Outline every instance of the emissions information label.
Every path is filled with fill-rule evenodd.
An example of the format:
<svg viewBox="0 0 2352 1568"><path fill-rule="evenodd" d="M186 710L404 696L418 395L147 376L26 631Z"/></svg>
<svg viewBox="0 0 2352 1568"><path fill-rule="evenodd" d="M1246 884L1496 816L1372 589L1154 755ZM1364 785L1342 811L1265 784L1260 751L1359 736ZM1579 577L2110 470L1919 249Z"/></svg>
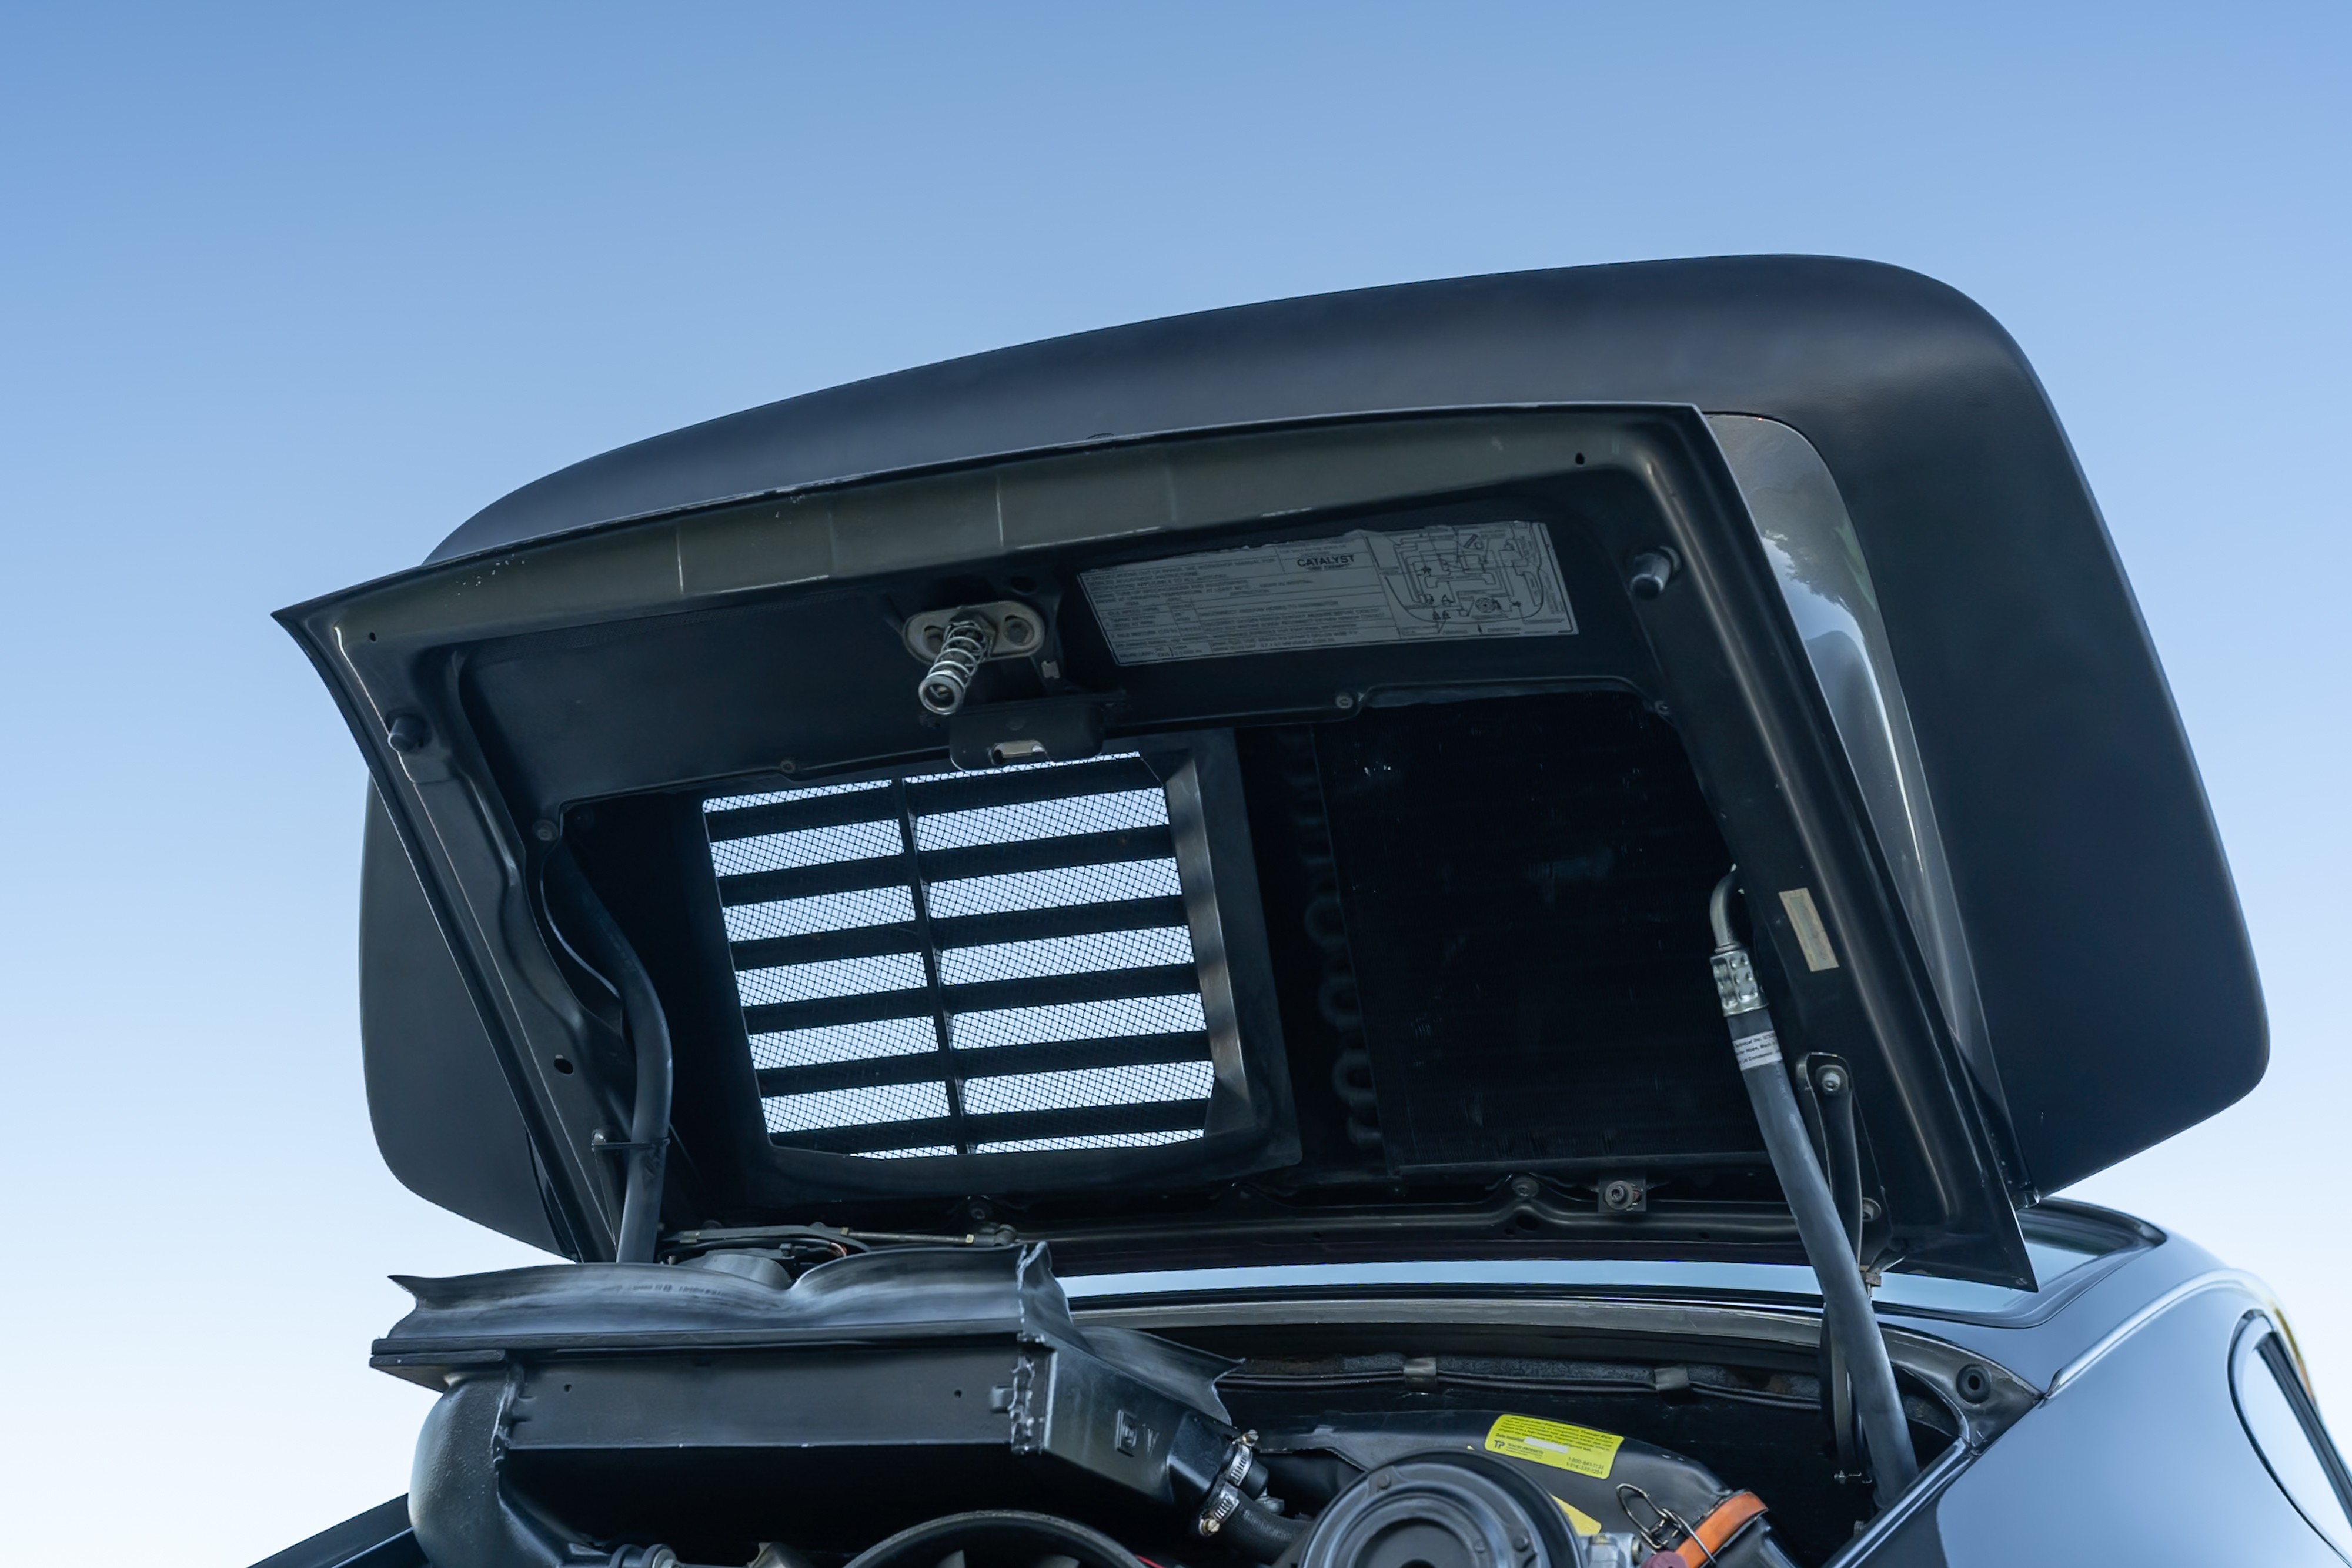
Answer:
<svg viewBox="0 0 2352 1568"><path fill-rule="evenodd" d="M1503 1415L1495 1421L1483 1446L1488 1452L1550 1466L1596 1479L1607 1479L1613 1466L1613 1459L1624 1438L1604 1431L1518 1415Z"/></svg>
<svg viewBox="0 0 2352 1568"><path fill-rule="evenodd" d="M1388 533L1364 531L1302 543L1250 547L1095 570L1081 574L1085 591L1117 661L1129 665L1303 649L1497 637L1573 634L1577 628L1547 529L1533 521L1505 521Z"/></svg>

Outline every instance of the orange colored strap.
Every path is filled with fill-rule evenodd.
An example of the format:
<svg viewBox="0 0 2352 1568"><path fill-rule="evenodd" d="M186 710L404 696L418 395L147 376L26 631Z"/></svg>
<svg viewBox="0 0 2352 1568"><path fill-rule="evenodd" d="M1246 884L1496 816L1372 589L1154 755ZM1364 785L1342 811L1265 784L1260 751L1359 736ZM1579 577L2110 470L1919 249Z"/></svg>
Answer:
<svg viewBox="0 0 2352 1568"><path fill-rule="evenodd" d="M1753 1492L1740 1491L1726 1499L1695 1526L1693 1534L1677 1547L1675 1553L1689 1568L1703 1568L1713 1553L1720 1552L1753 1521L1767 1511L1766 1506Z"/></svg>

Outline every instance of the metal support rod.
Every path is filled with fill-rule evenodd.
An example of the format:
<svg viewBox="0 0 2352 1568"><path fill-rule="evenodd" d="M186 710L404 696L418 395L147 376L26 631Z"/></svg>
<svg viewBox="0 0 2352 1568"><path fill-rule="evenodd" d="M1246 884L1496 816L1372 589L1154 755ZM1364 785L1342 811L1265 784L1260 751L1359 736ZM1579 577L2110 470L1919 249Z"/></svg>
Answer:
<svg viewBox="0 0 2352 1568"><path fill-rule="evenodd" d="M1737 877L1736 866L1717 886L1709 903L1716 946L1712 967L1741 1073L1771 1161L1822 1293L1825 1333L1834 1340L1853 1380L1855 1402L1877 1500L1883 1509L1916 1479L1917 1467L1886 1346L1835 1200L1815 1155L1784 1069L1778 1037L1754 975L1749 953L1731 934L1727 905Z"/></svg>
<svg viewBox="0 0 2352 1568"><path fill-rule="evenodd" d="M568 851L559 847L546 861L547 874L583 926L582 953L598 967L621 999L625 1034L635 1060L635 1082L626 1156L628 1162L622 1214L615 1243L615 1261L653 1262L658 1231L672 1095L672 1048L665 1013L644 965Z"/></svg>

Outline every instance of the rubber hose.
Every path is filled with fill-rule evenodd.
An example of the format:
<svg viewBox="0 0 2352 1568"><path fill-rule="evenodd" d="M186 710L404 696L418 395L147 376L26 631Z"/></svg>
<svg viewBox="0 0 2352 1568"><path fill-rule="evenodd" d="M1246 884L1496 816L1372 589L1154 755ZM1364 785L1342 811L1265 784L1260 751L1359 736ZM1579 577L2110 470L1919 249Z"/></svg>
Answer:
<svg viewBox="0 0 2352 1568"><path fill-rule="evenodd" d="M1215 1539L1217 1543L1255 1562L1270 1563L1277 1560L1305 1533L1309 1521L1279 1516L1252 1500L1245 1500L1221 1526Z"/></svg>
<svg viewBox="0 0 2352 1568"><path fill-rule="evenodd" d="M584 954L600 967L621 998L625 1033L635 1061L635 1083L628 1140L635 1146L629 1153L622 1215L615 1244L615 1261L653 1262L658 1230L672 1097L672 1048L666 1017L651 979L627 939L567 850L559 848L546 862L546 872L583 925Z"/></svg>
<svg viewBox="0 0 2352 1568"><path fill-rule="evenodd" d="M1797 1222L1800 1237L1822 1291L1827 1330L1844 1350L1878 1500L1883 1508L1906 1489L1917 1473L1916 1461L1878 1321L1851 1250L1844 1224L1812 1151L1791 1089L1779 1060L1741 1071L1770 1160Z"/></svg>

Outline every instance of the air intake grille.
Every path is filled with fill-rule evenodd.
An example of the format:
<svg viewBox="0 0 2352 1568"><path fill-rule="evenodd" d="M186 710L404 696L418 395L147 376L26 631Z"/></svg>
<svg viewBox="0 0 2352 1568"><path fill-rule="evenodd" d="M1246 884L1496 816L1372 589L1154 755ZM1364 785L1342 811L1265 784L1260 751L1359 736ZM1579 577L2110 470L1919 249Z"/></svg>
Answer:
<svg viewBox="0 0 2352 1568"><path fill-rule="evenodd" d="M1201 1138L1216 1083L1210 1015L1221 998L1204 998L1181 862L1193 857L1171 821L1167 790L1138 755L710 799L703 810L742 1012L770 1136L780 1145L876 1158L1132 1147Z"/></svg>

